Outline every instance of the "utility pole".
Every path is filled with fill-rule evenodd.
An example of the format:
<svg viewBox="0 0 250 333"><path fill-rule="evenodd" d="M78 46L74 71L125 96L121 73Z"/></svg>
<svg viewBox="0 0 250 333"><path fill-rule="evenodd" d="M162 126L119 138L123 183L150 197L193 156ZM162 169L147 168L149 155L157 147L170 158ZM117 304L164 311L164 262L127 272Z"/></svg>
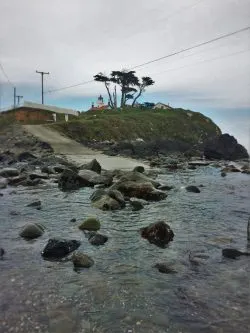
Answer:
<svg viewBox="0 0 250 333"><path fill-rule="evenodd" d="M16 97L18 102L17 103L18 106L20 104L20 100L24 97L20 95L18 95Z"/></svg>
<svg viewBox="0 0 250 333"><path fill-rule="evenodd" d="M41 78L42 88L42 104L44 104L44 92L43 85L44 87L43 81L44 75L48 75L51 73L47 72L39 71L36 70L36 74L37 73L41 74Z"/></svg>
<svg viewBox="0 0 250 333"><path fill-rule="evenodd" d="M16 87L14 87L14 110L16 107Z"/></svg>

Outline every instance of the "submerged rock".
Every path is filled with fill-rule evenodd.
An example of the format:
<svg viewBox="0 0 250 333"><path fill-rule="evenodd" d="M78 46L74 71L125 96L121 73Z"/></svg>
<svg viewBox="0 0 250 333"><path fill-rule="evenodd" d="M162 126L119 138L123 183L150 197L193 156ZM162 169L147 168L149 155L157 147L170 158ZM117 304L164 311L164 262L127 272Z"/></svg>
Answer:
<svg viewBox="0 0 250 333"><path fill-rule="evenodd" d="M159 272L167 274L176 273L176 272L172 267L165 263L158 263L153 266L158 269Z"/></svg>
<svg viewBox="0 0 250 333"><path fill-rule="evenodd" d="M5 250L2 248L0 248L0 259L3 259L4 253L5 255Z"/></svg>
<svg viewBox="0 0 250 333"><path fill-rule="evenodd" d="M108 241L108 237L104 235L100 234L97 233L92 231L93 232L89 232L87 235L90 245L91 244L96 246L103 245Z"/></svg>
<svg viewBox="0 0 250 333"><path fill-rule="evenodd" d="M40 237L44 232L44 228L39 224L33 223L29 223L31 224L26 224L23 228L19 234L22 237L28 239L32 239Z"/></svg>
<svg viewBox="0 0 250 333"><path fill-rule="evenodd" d="M79 226L80 231L81 230L96 231L100 229L100 222L98 218L94 217L89 217L83 221Z"/></svg>
<svg viewBox="0 0 250 333"><path fill-rule="evenodd" d="M162 221L158 221L160 222L153 223L146 227L140 229L141 235L141 236L149 241L149 242L154 244L159 247L165 248L169 242L173 240L174 236L174 234L172 230L169 225Z"/></svg>
<svg viewBox="0 0 250 333"><path fill-rule="evenodd" d="M188 192L196 193L200 193L201 192L199 188L197 186L191 185L189 186L187 186L186 189Z"/></svg>
<svg viewBox="0 0 250 333"><path fill-rule="evenodd" d="M242 255L249 256L250 256L250 253L246 252L242 252L236 249L228 248L222 250L222 254L223 256L231 259L235 259L240 256Z"/></svg>
<svg viewBox="0 0 250 333"><path fill-rule="evenodd" d="M147 204L147 202L141 199L134 198L130 198L129 202L132 207L133 212L134 211L138 211L144 208L145 204Z"/></svg>
<svg viewBox="0 0 250 333"><path fill-rule="evenodd" d="M70 253L76 250L81 244L81 242L76 240L56 239L49 239L48 243L47 244L41 254L44 258L51 259L60 259L66 256Z"/></svg>
<svg viewBox="0 0 250 333"><path fill-rule="evenodd" d="M41 207L41 201L40 200L36 200L32 202L28 204L27 203L27 207L33 207L38 208L36 207Z"/></svg>
<svg viewBox="0 0 250 333"><path fill-rule="evenodd" d="M144 173L145 169L143 166L137 166L132 170L135 172Z"/></svg>
<svg viewBox="0 0 250 333"><path fill-rule="evenodd" d="M76 268L89 268L94 265L94 260L87 255L83 253L79 252L77 252L73 254L71 259L73 263Z"/></svg>

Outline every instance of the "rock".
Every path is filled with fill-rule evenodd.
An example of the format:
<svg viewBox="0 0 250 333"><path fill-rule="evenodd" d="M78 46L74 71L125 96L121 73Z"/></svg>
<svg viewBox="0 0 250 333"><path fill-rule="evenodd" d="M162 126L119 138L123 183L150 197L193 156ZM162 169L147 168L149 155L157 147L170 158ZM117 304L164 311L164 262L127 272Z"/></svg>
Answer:
<svg viewBox="0 0 250 333"><path fill-rule="evenodd" d="M144 201L145 200L134 198L130 198L129 202L132 207L133 212L134 211L138 211L144 208L145 203L148 203Z"/></svg>
<svg viewBox="0 0 250 333"><path fill-rule="evenodd" d="M221 173L221 177L226 177L227 173L226 175L226 172L222 171Z"/></svg>
<svg viewBox="0 0 250 333"><path fill-rule="evenodd" d="M19 175L19 176L8 178L8 181L9 185L13 186L17 186L22 184L23 182L27 181L27 176L25 175Z"/></svg>
<svg viewBox="0 0 250 333"><path fill-rule="evenodd" d="M241 172L245 174L250 174L250 169L246 170L246 169Z"/></svg>
<svg viewBox="0 0 250 333"><path fill-rule="evenodd" d="M2 177L0 177L0 189L2 189L6 188L8 184L8 180L6 178Z"/></svg>
<svg viewBox="0 0 250 333"><path fill-rule="evenodd" d="M144 173L145 169L143 166L137 166L133 169L133 173L134 172Z"/></svg>
<svg viewBox="0 0 250 333"><path fill-rule="evenodd" d="M223 134L208 141L205 145L204 150L204 154L207 159L215 159L232 160L230 161L241 159L248 158L249 156L246 149L241 145L240 145L234 137L229 135L230 134Z"/></svg>
<svg viewBox="0 0 250 333"><path fill-rule="evenodd" d="M66 256L70 253L76 250L81 244L81 242L76 240L56 239L49 239L48 243L47 244L41 254L44 258L49 259L60 259Z"/></svg>
<svg viewBox="0 0 250 333"><path fill-rule="evenodd" d="M100 234L97 233L92 231L93 232L89 232L87 236L90 243L91 244L96 246L103 245L107 242L108 238L107 236Z"/></svg>
<svg viewBox="0 0 250 333"><path fill-rule="evenodd" d="M150 183L154 186L152 187L158 188L161 184L157 181L153 180L155 179L150 178L143 174L139 172L126 172L121 176L119 180L120 182L131 181L139 183Z"/></svg>
<svg viewBox="0 0 250 333"><path fill-rule="evenodd" d="M41 179L48 179L48 175L43 173L32 173L28 175L29 179L33 180L38 178Z"/></svg>
<svg viewBox="0 0 250 333"><path fill-rule="evenodd" d="M76 172L69 169L66 169L61 175L58 181L58 187L63 191L77 190L78 189L82 187L88 186L92 187L94 185L93 184L79 176Z"/></svg>
<svg viewBox="0 0 250 333"><path fill-rule="evenodd" d="M174 188L174 186L164 185L162 185L158 187L159 190L163 190L163 191L167 190L168 191Z"/></svg>
<svg viewBox="0 0 250 333"><path fill-rule="evenodd" d="M165 263L158 263L153 266L153 267L157 268L159 272L167 274L176 273L176 271L170 266L169 266Z"/></svg>
<svg viewBox="0 0 250 333"><path fill-rule="evenodd" d="M99 184L104 184L108 186L109 186L113 183L112 182L113 179L107 176L101 175L93 171L89 170L80 170L78 174L85 182L87 182L93 186Z"/></svg>
<svg viewBox="0 0 250 333"><path fill-rule="evenodd" d="M95 159L92 160L92 161L88 163L81 166L80 165L80 170L82 169L89 170L93 171L99 174L101 174L101 170L102 170L101 166L97 160Z"/></svg>
<svg viewBox="0 0 250 333"><path fill-rule="evenodd" d="M32 161L37 159L38 158L29 152L23 152L21 153L17 156L18 161L22 162L25 161Z"/></svg>
<svg viewBox="0 0 250 333"><path fill-rule="evenodd" d="M121 192L124 196L129 197L135 197L141 199L152 201L157 201L165 199L168 195L163 191L155 189L151 182L140 182L124 180L119 180L116 184L112 185L110 189L115 189Z"/></svg>
<svg viewBox="0 0 250 333"><path fill-rule="evenodd" d="M210 162L201 160L196 160L192 161L189 161L188 164L190 166L206 166L210 165Z"/></svg>
<svg viewBox="0 0 250 333"><path fill-rule="evenodd" d="M79 226L79 229L82 230L96 231L100 229L100 222L98 218L93 217L89 217L83 221Z"/></svg>
<svg viewBox="0 0 250 333"><path fill-rule="evenodd" d="M200 189L196 186L190 185L191 186L187 186L186 189L188 192L196 193L200 193Z"/></svg>
<svg viewBox="0 0 250 333"><path fill-rule="evenodd" d="M0 248L0 259L3 259L4 253L5 255L5 250L2 248Z"/></svg>
<svg viewBox="0 0 250 333"><path fill-rule="evenodd" d="M94 264L94 260L87 255L83 253L79 252L77 252L72 255L72 259L71 257L73 263L76 268L89 268Z"/></svg>
<svg viewBox="0 0 250 333"><path fill-rule="evenodd" d="M27 203L27 207L40 207L41 205L41 201L40 200L36 200L32 202L28 204Z"/></svg>
<svg viewBox="0 0 250 333"><path fill-rule="evenodd" d="M99 199L92 202L92 206L99 209L106 211L111 210L111 211L116 210L118 210L124 207L116 200L112 198L107 194L102 195Z"/></svg>
<svg viewBox="0 0 250 333"><path fill-rule="evenodd" d="M94 202L95 201L99 200L103 195L106 195L106 191L102 189L96 189L98 190L94 191L90 197L90 200Z"/></svg>
<svg viewBox="0 0 250 333"><path fill-rule="evenodd" d="M1 177L5 177L5 178L18 176L20 172L19 171L18 169L14 168L5 168L1 170L0 171L0 175Z"/></svg>
<svg viewBox="0 0 250 333"><path fill-rule="evenodd" d="M174 236L174 234L169 225L162 221L158 221L160 222L153 223L146 227L140 229L141 235L142 237L146 239L151 243L152 243L159 247L164 248L166 247L169 242L173 240Z"/></svg>
<svg viewBox="0 0 250 333"><path fill-rule="evenodd" d="M3 197L5 195L2 193L0 193L0 197Z"/></svg>
<svg viewBox="0 0 250 333"><path fill-rule="evenodd" d="M188 165L188 167L187 168L191 170L196 170L197 169L195 165Z"/></svg>
<svg viewBox="0 0 250 333"><path fill-rule="evenodd" d="M40 225L35 223L30 223L32 224L26 224L23 228L19 234L22 237L28 239L32 239L40 237L44 232L44 230Z"/></svg>
<svg viewBox="0 0 250 333"><path fill-rule="evenodd" d="M11 211L10 212L11 217L12 216L16 216L21 215L20 212L13 210Z"/></svg>
<svg viewBox="0 0 250 333"><path fill-rule="evenodd" d="M73 223L77 221L75 220L77 219L73 218L69 221Z"/></svg>
<svg viewBox="0 0 250 333"><path fill-rule="evenodd" d="M121 192L117 190L113 189L114 190L110 189L107 191L107 195L118 202L120 204L121 208L124 208L126 204L125 203L124 197L123 196Z"/></svg>
<svg viewBox="0 0 250 333"><path fill-rule="evenodd" d="M241 170L237 168L233 165L229 165L227 166L220 171L227 173L228 172L241 172Z"/></svg>
<svg viewBox="0 0 250 333"><path fill-rule="evenodd" d="M237 249L236 249L227 248L222 250L222 254L223 256L231 259L235 259L240 256L243 255L250 256L250 253L238 251Z"/></svg>

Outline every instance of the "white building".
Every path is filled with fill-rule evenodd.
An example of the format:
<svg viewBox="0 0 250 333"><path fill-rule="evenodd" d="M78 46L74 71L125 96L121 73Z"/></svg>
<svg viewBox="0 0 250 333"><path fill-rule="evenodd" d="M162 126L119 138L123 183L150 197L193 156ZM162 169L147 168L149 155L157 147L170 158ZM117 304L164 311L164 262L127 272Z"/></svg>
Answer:
<svg viewBox="0 0 250 333"><path fill-rule="evenodd" d="M158 102L158 104L157 102L153 108L154 109L162 109L169 110L173 108L169 106L169 103L168 105L160 102Z"/></svg>

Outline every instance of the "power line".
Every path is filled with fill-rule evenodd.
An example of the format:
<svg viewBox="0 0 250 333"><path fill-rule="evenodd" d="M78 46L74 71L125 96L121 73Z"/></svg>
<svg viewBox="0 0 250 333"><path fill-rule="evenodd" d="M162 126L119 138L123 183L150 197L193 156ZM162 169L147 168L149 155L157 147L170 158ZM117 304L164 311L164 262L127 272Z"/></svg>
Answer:
<svg viewBox="0 0 250 333"><path fill-rule="evenodd" d="M217 57L209 59L208 59L191 64L182 66L181 67L171 68L167 70L162 71L154 74L150 74L153 76L159 75L164 73L181 69L188 67L190 67L201 64L207 62L214 61L219 59L226 58L231 56L235 56L236 55L245 53L250 51L250 49L246 49L248 50L244 50L236 52L222 56Z"/></svg>
<svg viewBox="0 0 250 333"><path fill-rule="evenodd" d="M238 30L224 35L223 35L201 43L195 45L169 54L155 59L149 61L135 66L130 68L130 69L134 69L139 68L164 59L171 57L196 48L212 43L222 39L227 38L233 35L235 35L244 31L246 31L250 29L250 26Z"/></svg>
<svg viewBox="0 0 250 333"><path fill-rule="evenodd" d="M3 73L9 84L13 87L14 87L14 86L10 80L7 74L4 69L3 65L2 65L0 61L0 67Z"/></svg>
<svg viewBox="0 0 250 333"><path fill-rule="evenodd" d="M75 87L83 85L94 82L96 81L93 79L88 81L87 81L72 85L63 87L61 88L50 90L46 91L45 94L51 93L64 90Z"/></svg>

